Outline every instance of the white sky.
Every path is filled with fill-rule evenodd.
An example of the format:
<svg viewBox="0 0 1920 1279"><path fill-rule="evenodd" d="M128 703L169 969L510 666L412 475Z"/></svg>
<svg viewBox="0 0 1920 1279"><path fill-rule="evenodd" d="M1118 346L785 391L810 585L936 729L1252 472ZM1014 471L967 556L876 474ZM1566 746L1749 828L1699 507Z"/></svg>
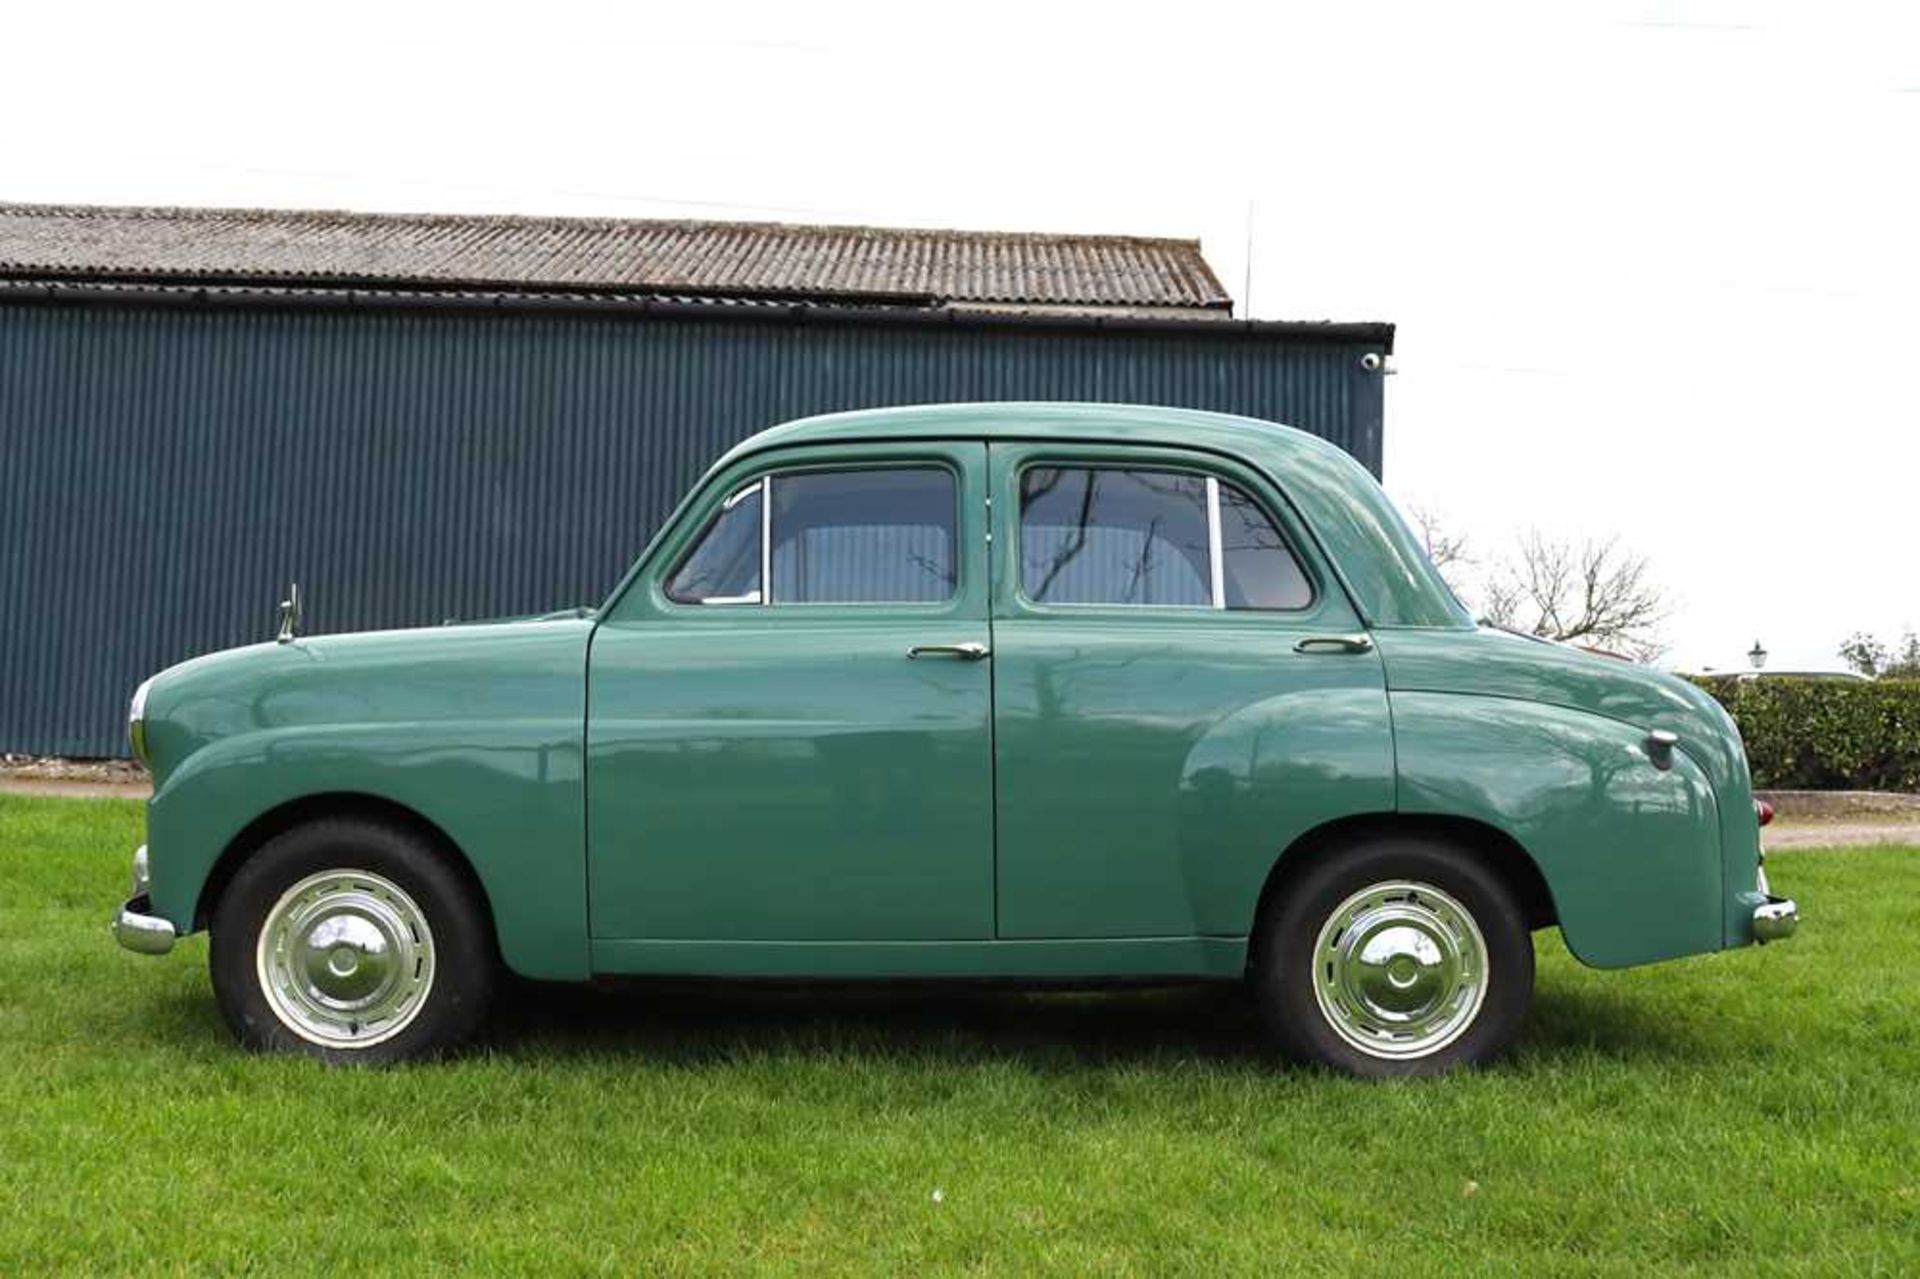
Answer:
<svg viewBox="0 0 1920 1279"><path fill-rule="evenodd" d="M8 127L0 133L0 199L778 219L1199 236L1230 290L1243 300L1248 210L1253 209L1252 313L1261 318L1386 319L1401 325L1387 412L1387 485L1400 501L1434 510L1489 552L1529 525L1560 536L1618 535L1648 554L1679 607L1667 630L1675 664L1735 666L1758 636L1779 668L1829 667L1846 632L1920 625L1920 392L1911 373L1920 335L1920 4L1645 1L1492 4L1127 5L702 3L657 6L601 0L524 3L63 3L8 6Z"/></svg>

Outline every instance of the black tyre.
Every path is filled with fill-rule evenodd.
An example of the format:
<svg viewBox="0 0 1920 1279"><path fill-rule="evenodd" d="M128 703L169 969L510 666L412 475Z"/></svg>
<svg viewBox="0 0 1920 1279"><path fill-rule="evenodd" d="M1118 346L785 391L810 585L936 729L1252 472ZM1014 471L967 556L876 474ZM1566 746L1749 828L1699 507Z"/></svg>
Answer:
<svg viewBox="0 0 1920 1279"><path fill-rule="evenodd" d="M434 845L405 829L365 819L331 817L292 829L272 839L245 862L225 889L211 918L210 970L218 1006L236 1037L252 1050L298 1052L333 1062L384 1063L443 1053L468 1037L484 1016L496 984L498 962L490 920L476 890Z"/></svg>
<svg viewBox="0 0 1920 1279"><path fill-rule="evenodd" d="M1406 838L1368 840L1322 859L1269 897L1257 926L1248 976L1263 1018L1278 1045L1291 1057L1368 1079L1431 1074L1489 1061L1511 1046L1533 998L1534 955L1526 918L1497 876L1472 854L1445 843Z"/></svg>

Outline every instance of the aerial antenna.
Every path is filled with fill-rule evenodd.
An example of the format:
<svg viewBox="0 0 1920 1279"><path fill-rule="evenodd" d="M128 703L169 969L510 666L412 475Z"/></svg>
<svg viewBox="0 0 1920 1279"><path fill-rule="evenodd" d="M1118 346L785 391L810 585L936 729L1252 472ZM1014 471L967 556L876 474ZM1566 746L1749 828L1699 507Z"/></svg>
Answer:
<svg viewBox="0 0 1920 1279"><path fill-rule="evenodd" d="M1245 242L1243 288L1243 319L1253 319L1252 301L1253 297L1253 248L1255 205L1254 199L1249 198L1246 205L1245 226Z"/></svg>

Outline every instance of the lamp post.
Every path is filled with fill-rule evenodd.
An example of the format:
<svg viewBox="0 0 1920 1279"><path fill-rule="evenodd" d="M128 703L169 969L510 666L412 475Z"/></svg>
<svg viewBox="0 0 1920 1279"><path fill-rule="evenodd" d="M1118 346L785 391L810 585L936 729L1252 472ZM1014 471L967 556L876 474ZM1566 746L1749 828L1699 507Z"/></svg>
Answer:
<svg viewBox="0 0 1920 1279"><path fill-rule="evenodd" d="M1757 638L1753 647L1747 654L1750 663L1754 670L1759 673L1764 667L1769 654Z"/></svg>

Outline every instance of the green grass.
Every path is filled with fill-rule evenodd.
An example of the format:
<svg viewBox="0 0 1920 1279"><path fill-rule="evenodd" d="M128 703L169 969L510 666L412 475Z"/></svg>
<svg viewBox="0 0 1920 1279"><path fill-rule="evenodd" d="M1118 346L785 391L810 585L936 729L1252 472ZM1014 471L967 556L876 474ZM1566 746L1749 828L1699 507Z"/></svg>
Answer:
<svg viewBox="0 0 1920 1279"><path fill-rule="evenodd" d="M450 1064L385 1071L339 1070L236 1052L210 1001L202 937L157 961L119 952L104 928L143 820L137 804L0 798L0 1270L465 1269L643 1272L974 1270L999 1273L1386 1272L1920 1271L1920 849L1780 853L1770 867L1809 917L1792 943L1614 974L1584 970L1543 934L1537 1009L1518 1055L1487 1073L1376 1087L1276 1066L1260 1053L1244 1005L1229 990L1100 994L777 991L665 985L514 990L475 1054Z"/></svg>

